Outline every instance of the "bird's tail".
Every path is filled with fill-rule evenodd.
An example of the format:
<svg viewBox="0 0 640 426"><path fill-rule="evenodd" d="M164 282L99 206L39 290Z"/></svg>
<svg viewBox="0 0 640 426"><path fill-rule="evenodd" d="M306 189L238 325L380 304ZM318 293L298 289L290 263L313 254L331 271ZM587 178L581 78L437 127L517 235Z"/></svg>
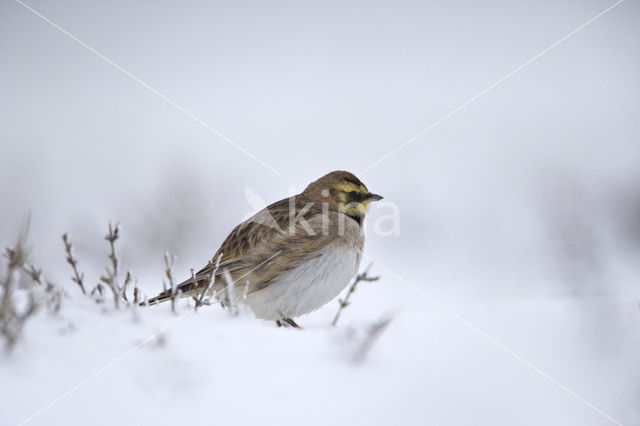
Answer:
<svg viewBox="0 0 640 426"><path fill-rule="evenodd" d="M205 291L209 284L210 279L204 277L200 278L196 277L195 281L191 278L179 284L173 289L169 289L165 290L156 296L141 303L140 306L151 305L158 304L172 299L175 297L190 297L199 295L201 292Z"/></svg>

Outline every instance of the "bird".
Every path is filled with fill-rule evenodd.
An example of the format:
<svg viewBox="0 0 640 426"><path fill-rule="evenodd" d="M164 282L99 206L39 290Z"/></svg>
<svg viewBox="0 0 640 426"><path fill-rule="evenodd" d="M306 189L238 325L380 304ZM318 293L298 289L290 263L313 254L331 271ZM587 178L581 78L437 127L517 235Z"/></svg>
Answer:
<svg viewBox="0 0 640 426"><path fill-rule="evenodd" d="M234 228L208 263L190 278L146 301L141 305L153 305L177 297L194 297L197 305L206 296L215 296L223 304L230 304L232 299L246 304L257 318L276 322L277 326L288 325L299 327L294 319L316 310L337 297L358 272L364 245L363 221L371 202L382 200L382 196L371 192L354 174L346 171L333 171L310 183L302 192L269 205Z"/></svg>

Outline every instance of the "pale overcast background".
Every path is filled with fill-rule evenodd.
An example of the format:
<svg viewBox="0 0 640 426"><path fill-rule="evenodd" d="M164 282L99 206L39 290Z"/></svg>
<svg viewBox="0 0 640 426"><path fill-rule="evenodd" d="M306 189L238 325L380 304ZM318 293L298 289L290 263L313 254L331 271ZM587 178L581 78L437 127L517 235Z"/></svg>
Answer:
<svg viewBox="0 0 640 426"><path fill-rule="evenodd" d="M163 251L177 254L176 275L187 276L190 268L204 265L230 230L252 210L247 194L271 204L334 169L350 170L399 209L399 235L381 236L372 231L375 219L390 212L390 207L374 207L369 217L365 253L378 261L382 284L362 296L362 303L381 311L437 310L428 300L406 288L405 281L452 307L476 302L545 300L571 297L594 300L589 309L567 308L578 325L590 361L564 378L628 422L640 420L637 355L640 285L640 2L624 1L383 161L388 154L615 3L611 1L475 2L230 2L28 1L28 5L82 42L85 47L15 1L0 2L0 242L12 243L24 217L30 213L33 260L59 282L69 282L60 235L69 231L81 263L95 282L102 269L106 247L102 239L109 219L122 225L121 251L125 268L132 269L149 296L161 287ZM518 329L517 320L502 340L531 338L535 348L536 332ZM590 377L601 364L621 365L604 377ZM538 344L542 360L559 348ZM484 324L509 324L513 318L507 315Z"/></svg>

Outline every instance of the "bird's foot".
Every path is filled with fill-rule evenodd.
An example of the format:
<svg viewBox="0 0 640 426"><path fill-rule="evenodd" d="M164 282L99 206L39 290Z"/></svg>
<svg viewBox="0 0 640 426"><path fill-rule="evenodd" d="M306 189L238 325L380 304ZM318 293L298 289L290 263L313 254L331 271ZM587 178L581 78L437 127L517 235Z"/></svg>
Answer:
<svg viewBox="0 0 640 426"><path fill-rule="evenodd" d="M290 325L295 328L301 328L293 319L289 318L283 318L283 322L284 321Z"/></svg>
<svg viewBox="0 0 640 426"><path fill-rule="evenodd" d="M283 319L275 321L277 326L280 327L281 327L286 324L287 324L295 328L301 328L293 319L289 318L283 318Z"/></svg>

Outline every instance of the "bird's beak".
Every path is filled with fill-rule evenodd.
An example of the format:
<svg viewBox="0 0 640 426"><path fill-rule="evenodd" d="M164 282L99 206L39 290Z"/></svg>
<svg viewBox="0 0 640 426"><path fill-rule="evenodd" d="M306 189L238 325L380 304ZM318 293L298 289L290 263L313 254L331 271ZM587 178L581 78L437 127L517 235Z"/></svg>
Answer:
<svg viewBox="0 0 640 426"><path fill-rule="evenodd" d="M369 201L378 201L384 198L380 195L372 193L368 193L367 195L366 193L366 200Z"/></svg>

